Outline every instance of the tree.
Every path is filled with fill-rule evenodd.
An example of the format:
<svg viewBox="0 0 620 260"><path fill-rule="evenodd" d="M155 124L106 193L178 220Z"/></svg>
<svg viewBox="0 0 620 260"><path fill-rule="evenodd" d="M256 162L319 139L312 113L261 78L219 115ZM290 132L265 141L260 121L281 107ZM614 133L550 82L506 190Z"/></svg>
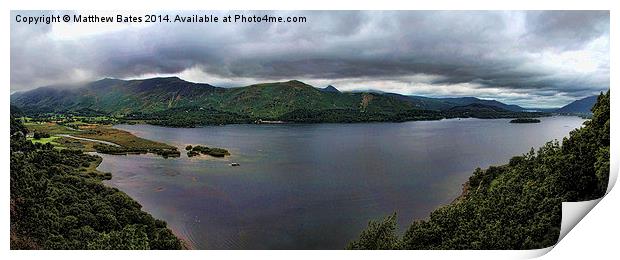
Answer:
<svg viewBox="0 0 620 260"><path fill-rule="evenodd" d="M366 230L361 233L359 239L350 243L348 249L377 250L392 249L397 249L400 247L399 243L399 239L396 233L397 225L397 216L395 212L381 221L370 221Z"/></svg>

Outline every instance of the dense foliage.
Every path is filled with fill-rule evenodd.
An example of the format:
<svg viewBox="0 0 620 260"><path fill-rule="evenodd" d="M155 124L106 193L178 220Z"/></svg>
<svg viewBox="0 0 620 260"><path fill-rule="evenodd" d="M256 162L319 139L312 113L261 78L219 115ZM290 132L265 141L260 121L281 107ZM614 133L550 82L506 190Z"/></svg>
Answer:
<svg viewBox="0 0 620 260"><path fill-rule="evenodd" d="M381 221L371 221L368 228L362 232L359 238L348 245L349 249L530 249L547 247L555 244L559 235L561 219L561 203L567 201L580 201L598 198L605 194L608 185L609 171L610 97L608 92L599 96L593 110L592 119L586 122L584 127L574 130L561 142L549 142L536 152L532 149L529 153L514 157L506 165L490 167L486 170L476 169L464 187L463 194L451 204L433 211L428 219L414 221L401 238L396 233L397 225L394 215Z"/></svg>
<svg viewBox="0 0 620 260"><path fill-rule="evenodd" d="M532 118L516 118L518 119L514 119L510 121L508 122L510 123L538 123L542 122L538 119Z"/></svg>
<svg viewBox="0 0 620 260"><path fill-rule="evenodd" d="M211 148L206 146L197 145L193 146L189 145L186 148L188 157L191 157L196 156L200 154L204 154L209 155L215 157L223 157L230 154L227 150L222 148L212 147Z"/></svg>
<svg viewBox="0 0 620 260"><path fill-rule="evenodd" d="M100 180L110 178L110 174L104 174L94 171L94 166L101 159L97 156L85 154L80 151L67 149L57 150L50 144L35 144L25 139L26 130L19 120L11 118L10 193L10 249L182 249L181 243L166 226L165 222L155 219L149 214L140 210L142 206L119 190L104 186Z"/></svg>
<svg viewBox="0 0 620 260"><path fill-rule="evenodd" d="M305 123L334 123L338 122L343 123L374 122L383 122L387 121L392 122L400 122L418 120L438 120L444 118L439 111L421 110L412 110L395 113L371 112L367 112L354 110L336 109L319 110L305 109L299 109L286 114L277 119L279 120L288 122Z"/></svg>
<svg viewBox="0 0 620 260"><path fill-rule="evenodd" d="M51 134L43 132L35 131L33 135L33 139L38 140L42 138L49 138Z"/></svg>
<svg viewBox="0 0 620 260"><path fill-rule="evenodd" d="M148 148L133 147L115 146L105 144L95 144L93 147L97 152L105 154L120 155L136 154L140 154L153 153L161 156L165 158L172 157L180 157L180 151L173 149Z"/></svg>
<svg viewBox="0 0 620 260"><path fill-rule="evenodd" d="M26 135L24 134L28 133L28 129L17 119L12 116L11 115L10 122L10 131L11 135L15 135L13 134L20 135Z"/></svg>
<svg viewBox="0 0 620 260"><path fill-rule="evenodd" d="M225 112L213 109L206 109L198 107L180 107L149 113L133 113L122 118L126 120L143 120L151 124L172 127L193 127L205 125L235 124L236 123L251 123L252 119L246 115L236 114L238 113Z"/></svg>
<svg viewBox="0 0 620 260"><path fill-rule="evenodd" d="M528 118L548 116L548 113L534 112L516 112L504 109L499 107L475 103L470 105L452 107L452 108L442 111L442 115L447 118L477 118L486 119L509 118Z"/></svg>
<svg viewBox="0 0 620 260"><path fill-rule="evenodd" d="M324 110L304 109L295 110L289 113L283 115L277 119L281 121L303 123L336 123L379 122L398 122L428 120L438 120L446 118L481 118L485 119L500 118L537 117L548 116L548 114L542 113L514 112L487 105L477 104L459 107L443 111L425 110L409 110L394 112L379 112L361 111L349 109L328 109Z"/></svg>

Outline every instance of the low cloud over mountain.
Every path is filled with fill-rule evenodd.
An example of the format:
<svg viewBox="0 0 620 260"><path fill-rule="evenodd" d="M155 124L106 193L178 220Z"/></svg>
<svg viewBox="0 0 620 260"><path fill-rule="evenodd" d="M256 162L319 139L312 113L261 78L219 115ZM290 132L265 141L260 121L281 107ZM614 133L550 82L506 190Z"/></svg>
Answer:
<svg viewBox="0 0 620 260"><path fill-rule="evenodd" d="M185 79L221 86L237 86L266 81L297 79L318 86L336 85L342 91L371 89L395 93L434 96L472 96L495 99L524 106L560 106L578 98L588 96L609 88L609 11L450 12L421 11L289 12L193 12L223 16L230 14L289 16L306 16L307 23L183 23L85 24L59 23L30 25L16 22L15 15L50 15L50 12L29 12L13 11L11 27L11 92L30 89L40 86L98 79L104 77L135 78L176 74ZM190 12L168 11L161 14L194 14ZM117 13L96 13L106 15Z"/></svg>

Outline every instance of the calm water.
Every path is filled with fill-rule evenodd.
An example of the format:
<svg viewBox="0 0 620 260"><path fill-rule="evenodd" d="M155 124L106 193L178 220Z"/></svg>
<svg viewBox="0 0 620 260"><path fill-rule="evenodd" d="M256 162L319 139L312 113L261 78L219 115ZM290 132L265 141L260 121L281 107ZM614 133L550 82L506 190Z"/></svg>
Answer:
<svg viewBox="0 0 620 260"><path fill-rule="evenodd" d="M233 155L224 159L202 157L169 159L148 155L115 156L106 154L99 170L113 172L113 179L107 183L122 190L141 203L146 211L167 222L176 234L198 249L343 249L367 224L368 220L380 218L394 212L398 213L402 233L413 219L424 218L436 207L449 203L460 194L462 185L476 168L507 162L513 155L521 154L550 140L564 137L573 129L580 126L584 120L576 117L543 118L540 124L509 124L507 119L489 120L470 119L395 123L285 125L231 125L188 129L170 128L142 125L121 125L116 128L129 131L141 137L173 144L183 150L187 144L199 144L227 148ZM239 162L241 167L230 167L229 162Z"/></svg>

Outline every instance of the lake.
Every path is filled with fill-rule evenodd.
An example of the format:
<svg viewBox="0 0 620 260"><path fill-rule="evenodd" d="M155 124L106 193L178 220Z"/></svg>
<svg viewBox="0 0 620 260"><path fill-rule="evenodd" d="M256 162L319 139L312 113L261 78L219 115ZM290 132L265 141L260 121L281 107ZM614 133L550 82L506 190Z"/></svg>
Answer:
<svg viewBox="0 0 620 260"><path fill-rule="evenodd" d="M121 125L115 126L141 137L177 146L183 152L180 158L165 159L154 155L101 155L104 159L98 169L114 175L106 184L124 191L142 205L144 209L155 217L166 221L175 234L185 240L195 249L342 249L365 228L369 220L382 218L394 212L398 213L401 234L414 219L426 218L433 209L451 202L461 193L462 185L476 168L505 163L513 156L522 154L553 139L561 139L585 121L578 117L546 117L536 124L510 124L508 119L458 119L396 123L324 124L233 125L196 128L170 128L146 125ZM223 159L204 156L187 158L184 148L188 144L227 148L232 155ZM231 162L238 162L240 167L230 167Z"/></svg>

